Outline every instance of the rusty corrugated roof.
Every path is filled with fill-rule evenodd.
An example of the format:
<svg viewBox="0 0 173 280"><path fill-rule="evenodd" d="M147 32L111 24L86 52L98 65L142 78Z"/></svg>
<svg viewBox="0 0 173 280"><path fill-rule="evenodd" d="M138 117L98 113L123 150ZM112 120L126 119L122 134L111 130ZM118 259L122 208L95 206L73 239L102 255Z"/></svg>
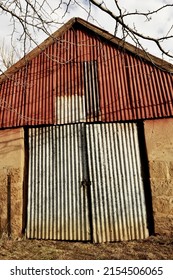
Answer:
<svg viewBox="0 0 173 280"><path fill-rule="evenodd" d="M111 34L79 18L73 18L39 46L5 72L0 78L0 85L1 89L0 100L1 107L0 112L0 127L11 127L28 125L57 124L100 121L105 122L134 120L163 117L169 117L173 115L173 108L172 104L173 92L172 79L173 66L170 64L112 36Z"/></svg>

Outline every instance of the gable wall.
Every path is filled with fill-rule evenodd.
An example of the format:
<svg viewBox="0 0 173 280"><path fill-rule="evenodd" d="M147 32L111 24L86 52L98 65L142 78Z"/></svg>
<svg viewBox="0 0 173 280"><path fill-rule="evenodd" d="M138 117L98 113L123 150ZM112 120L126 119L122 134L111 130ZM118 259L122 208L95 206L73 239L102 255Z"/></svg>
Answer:
<svg viewBox="0 0 173 280"><path fill-rule="evenodd" d="M172 75L163 71L156 66L137 57L133 54L128 53L123 49L114 45L95 34L77 25L68 30L59 38L8 79L1 84L1 94L0 127L6 127L30 125L58 124L100 121L106 122L135 120L171 116L173 111L172 94L173 88ZM95 105L96 94L98 94L99 103L95 115L92 110ZM95 70L90 66L91 61L97 64ZM89 71L84 71L85 67L91 67Z"/></svg>

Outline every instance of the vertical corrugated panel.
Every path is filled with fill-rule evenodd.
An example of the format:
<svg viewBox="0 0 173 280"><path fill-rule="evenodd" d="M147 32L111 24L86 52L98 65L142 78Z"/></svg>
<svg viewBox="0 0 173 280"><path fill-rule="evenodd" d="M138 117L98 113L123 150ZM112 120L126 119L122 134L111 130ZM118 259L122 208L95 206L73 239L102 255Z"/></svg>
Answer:
<svg viewBox="0 0 173 280"><path fill-rule="evenodd" d="M171 80L172 80L171 74L163 71L158 67L146 62L141 59L134 56L130 54L126 54L126 69L127 77L129 85L128 94L130 97L130 101L129 105L133 114L133 119L157 118L158 117L168 116L170 114L170 110L172 110L172 99L170 95L173 89Z"/></svg>
<svg viewBox="0 0 173 280"><path fill-rule="evenodd" d="M78 125L71 125L56 127L49 127L29 129L29 171L28 194L28 210L27 237L30 238L68 240L91 240L90 231L88 201L88 196L87 189L80 183L87 178L87 166L85 152L86 148L84 138L83 125Z"/></svg>
<svg viewBox="0 0 173 280"><path fill-rule="evenodd" d="M26 65L7 79L1 85L1 96L0 100L1 104L0 121L1 127L24 126L22 125L64 124L100 121L107 122L143 119L173 116L173 105L172 98L173 86L171 73L165 72L155 65L127 51L104 39L96 33L97 28L92 32L92 25L90 30L76 24L73 28L68 29L58 38L42 51L38 49L38 54L31 60L26 60ZM93 116L93 110L96 106L95 100L98 100L97 105L97 111ZM90 102L86 96L90 96ZM97 64L97 69L93 66Z"/></svg>
<svg viewBox="0 0 173 280"><path fill-rule="evenodd" d="M133 119L132 112L129 100L128 86L128 82L126 70L125 57L125 53L115 48L107 43L100 42L99 48L98 65L99 84L99 88L101 112L101 120L108 122L118 120L125 120L129 119L129 120Z"/></svg>
<svg viewBox="0 0 173 280"><path fill-rule="evenodd" d="M146 210L143 181L141 175L141 167L137 128L136 124L120 124L110 123L108 124L93 124L88 125L80 124L29 129L29 176L27 237L30 238L68 240L91 240L91 236L94 242L99 242L138 239L148 237ZM86 182L91 181L90 187Z"/></svg>
<svg viewBox="0 0 173 280"><path fill-rule="evenodd" d="M63 39L62 38L63 43L60 47L60 58L63 57L64 59L59 68L58 79L58 89L56 101L57 107L56 111L57 117L56 122L62 124L84 122L88 121L99 120L99 101L98 76L97 61L93 60L96 56L93 42L92 37L88 37L85 33L77 31L75 35L71 29L69 32L65 33Z"/></svg>
<svg viewBox="0 0 173 280"><path fill-rule="evenodd" d="M91 183L91 197L92 213L93 235L93 242L99 242L121 240L127 240L144 238L148 236L146 210L143 181L141 175L141 166L137 132L137 128L136 124L99 124L87 125L87 141L89 168L89 172Z"/></svg>
<svg viewBox="0 0 173 280"><path fill-rule="evenodd" d="M56 106L56 119L55 121L59 124L76 123L85 121L86 116L85 115L85 105L83 85L83 80L82 71L79 58L77 52L77 38L76 34L73 29L65 33L63 37L57 43L58 53L57 60L58 58L57 66L58 64L57 79Z"/></svg>
<svg viewBox="0 0 173 280"><path fill-rule="evenodd" d="M54 66L54 62L52 58L53 50L53 45L50 45L50 47L33 59L28 66L27 83L25 94L25 119L24 124L34 125L35 124L54 124L54 101L53 80Z"/></svg>
<svg viewBox="0 0 173 280"><path fill-rule="evenodd" d="M23 70L20 70L13 76L8 80L7 78L6 82L1 85L0 107L1 108L0 113L0 123L1 127L5 127L20 126L23 122L24 117L23 114L23 83L24 79L25 69L21 69Z"/></svg>
<svg viewBox="0 0 173 280"><path fill-rule="evenodd" d="M100 102L98 87L97 62L95 61L91 61L93 62L85 62L83 63L84 73L84 95L85 105L87 117L90 121L93 120L97 121L99 116Z"/></svg>

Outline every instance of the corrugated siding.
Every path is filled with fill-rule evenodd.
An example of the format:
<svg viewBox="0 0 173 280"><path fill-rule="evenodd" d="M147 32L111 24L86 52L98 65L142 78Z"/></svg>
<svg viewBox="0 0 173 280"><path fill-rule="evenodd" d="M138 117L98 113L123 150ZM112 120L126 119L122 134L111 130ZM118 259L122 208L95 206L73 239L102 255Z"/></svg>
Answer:
<svg viewBox="0 0 173 280"><path fill-rule="evenodd" d="M120 240L127 240L143 238L148 236L146 211L143 181L141 175L141 165L136 124L117 124L80 124L38 128L29 129L29 179L28 212L27 237L32 238L54 239L67 240L88 240L92 239L95 242L100 242ZM88 184L89 180L92 184Z"/></svg>
<svg viewBox="0 0 173 280"><path fill-rule="evenodd" d="M73 126L49 127L29 129L29 172L28 193L27 238L49 239L70 240L91 240L90 231L87 189L80 184L87 177L85 157L83 155L83 151L85 143L83 140L83 129L82 125L75 125Z"/></svg>
<svg viewBox="0 0 173 280"><path fill-rule="evenodd" d="M91 190L93 226L93 240L97 242L139 239L148 237L146 210L143 181L141 174L141 166L139 146L138 141L137 128L136 124L117 124L101 124L87 125L87 137L89 164L89 172L91 183Z"/></svg>
<svg viewBox="0 0 173 280"><path fill-rule="evenodd" d="M63 124L85 122L103 121L103 122L132 120L173 116L173 79L172 74L163 71L154 64L147 62L117 46L76 24L74 27L68 30L43 51L30 61L22 68L1 84L1 90L0 103L1 107L0 114L0 127L6 127L45 124Z"/></svg>

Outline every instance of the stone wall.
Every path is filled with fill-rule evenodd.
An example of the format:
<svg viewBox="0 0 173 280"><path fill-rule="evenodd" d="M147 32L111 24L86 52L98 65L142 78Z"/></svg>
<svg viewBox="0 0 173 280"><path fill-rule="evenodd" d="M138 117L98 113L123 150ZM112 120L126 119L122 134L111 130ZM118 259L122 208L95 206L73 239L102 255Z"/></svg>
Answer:
<svg viewBox="0 0 173 280"><path fill-rule="evenodd" d="M24 137L23 128L17 128L15 129L10 129L0 130L0 235L6 234L12 236L20 236L22 231L23 202L23 189L24 167Z"/></svg>
<svg viewBox="0 0 173 280"><path fill-rule="evenodd" d="M145 121L144 128L145 126L145 135L149 165L151 187L154 217L155 229L155 233L173 235L173 119L162 119L158 120Z"/></svg>

